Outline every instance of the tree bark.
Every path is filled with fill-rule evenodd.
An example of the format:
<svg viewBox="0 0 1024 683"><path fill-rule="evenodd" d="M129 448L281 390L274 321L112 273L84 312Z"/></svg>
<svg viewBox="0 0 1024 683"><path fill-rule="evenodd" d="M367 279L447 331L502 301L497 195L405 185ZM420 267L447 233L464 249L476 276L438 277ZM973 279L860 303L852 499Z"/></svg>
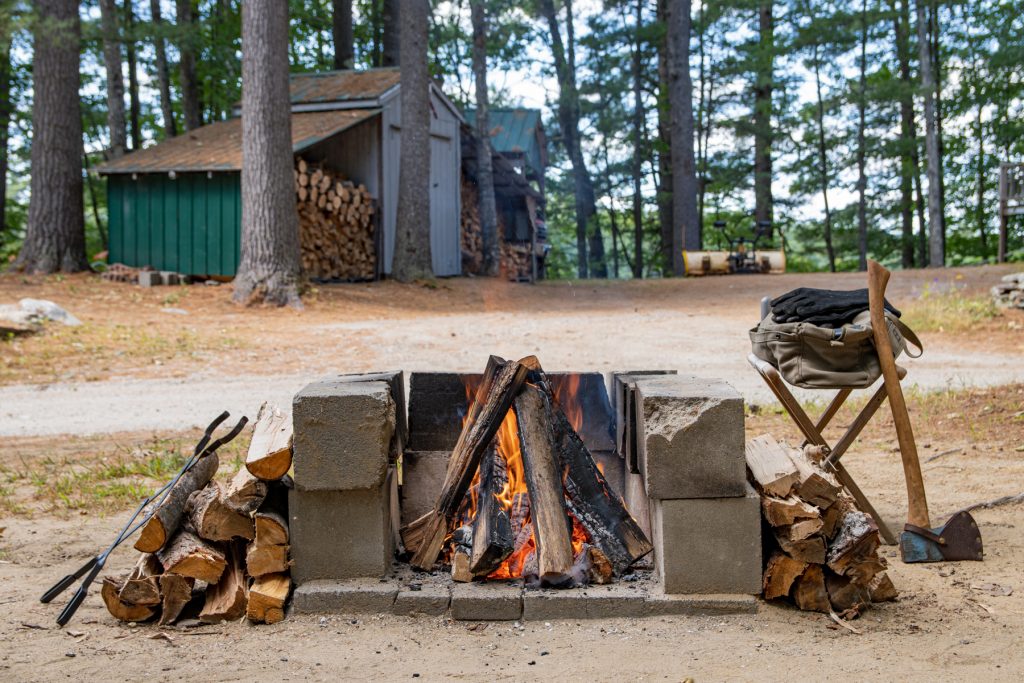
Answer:
<svg viewBox="0 0 1024 683"><path fill-rule="evenodd" d="M115 0L100 0L101 23L103 51L106 79L107 118L109 135L109 158L116 159L123 155L127 148L127 137L124 100L125 91L122 70L121 47Z"/></svg>
<svg viewBox="0 0 1024 683"><path fill-rule="evenodd" d="M427 0L407 0L400 13L400 52L408 58L401 71L401 134L400 163L396 231L392 273L396 280L403 282L433 277L430 238L430 179L431 157L430 124L430 79L428 69L428 35L430 6Z"/></svg>
<svg viewBox="0 0 1024 683"><path fill-rule="evenodd" d="M500 263L500 250L491 153L489 115L489 98L487 86L487 21L485 0L470 0L473 35L472 48L472 67L475 85L477 148L477 184L483 248L483 270L486 275L493 276L498 274Z"/></svg>
<svg viewBox="0 0 1024 683"><path fill-rule="evenodd" d="M74 272L88 269L85 248L82 167L83 150L79 90L80 21L77 2L70 0L39 0L33 4L37 15L34 41L32 130L30 198L25 240L14 267L31 273Z"/></svg>
<svg viewBox="0 0 1024 683"><path fill-rule="evenodd" d="M901 87L900 102L901 126L901 175L900 179L901 213L901 259L903 268L911 268L915 266L913 223L914 200L913 195L914 178L918 171L918 159L916 134L914 118L913 89L910 72L909 17L909 0L902 0L898 9L894 5L894 29Z"/></svg>
<svg viewBox="0 0 1024 683"><path fill-rule="evenodd" d="M382 45L380 66L389 67L400 66L401 41L402 14L401 0L381 0ZM415 7L414 12L418 17L422 13ZM415 0L406 0L412 2Z"/></svg>
<svg viewBox="0 0 1024 683"><path fill-rule="evenodd" d="M669 107L669 91L667 36L663 35L657 44L658 80L658 130L661 147L658 156L658 177L657 194L660 242L660 255L664 269L673 269L673 240L674 230L672 192L672 163L671 118ZM657 22L662 25L666 24L667 4L668 0L657 0Z"/></svg>
<svg viewBox="0 0 1024 683"><path fill-rule="evenodd" d="M941 199L941 153L939 147L936 110L935 105L935 84L932 59L927 27L928 23L925 4L928 0L917 0L916 5L917 31L921 77L925 112L928 192L929 254L929 265L935 267L943 267L945 263L945 235L944 210Z"/></svg>
<svg viewBox="0 0 1024 683"><path fill-rule="evenodd" d="M129 80L129 119L131 127L131 149L136 150L141 149L143 142L140 119L141 115L141 109L134 30L135 22L133 0L125 0L124 6L125 20L125 40L126 58Z"/></svg>
<svg viewBox="0 0 1024 683"><path fill-rule="evenodd" d="M6 227L7 178L9 166L9 130L12 113L11 94L11 80L12 74L11 51L13 39L13 26L5 21L0 38L0 234L3 234ZM3 3L4 10L9 11L9 3Z"/></svg>
<svg viewBox="0 0 1024 683"><path fill-rule="evenodd" d="M772 142L772 112L774 37L773 3L769 1L758 6L759 32L756 78L754 89L754 143L755 147L754 164L755 221L771 221L773 217L772 172L771 146Z"/></svg>
<svg viewBox="0 0 1024 683"><path fill-rule="evenodd" d="M166 54L166 46L164 32L164 25L161 14L160 0L150 0L151 20L153 24L154 36L155 68L160 96L160 104L165 137L173 137L177 135L177 127L173 109L171 93L169 69Z"/></svg>
<svg viewBox="0 0 1024 683"><path fill-rule="evenodd" d="M829 185L828 159L824 119L824 106L820 70L819 45L815 42L813 50L813 58L817 103L816 112L818 139L819 178L824 207L824 238L829 268L830 272L836 272L836 259L832 231L832 218L828 193Z"/></svg>
<svg viewBox="0 0 1024 683"><path fill-rule="evenodd" d="M335 52L334 57L334 70L354 69L354 53L352 15L352 0L333 0L332 34Z"/></svg>
<svg viewBox="0 0 1024 683"><path fill-rule="evenodd" d="M176 14L179 39L179 75L181 87L185 129L189 131L202 126L202 110L196 66L195 44L197 39L198 29L192 0L176 0Z"/></svg>
<svg viewBox="0 0 1024 683"><path fill-rule="evenodd" d="M575 73L571 4L567 6L568 45L563 42L553 0L541 0L540 9L548 24L556 74L559 85L559 93L557 106L563 144L569 157L573 170L577 241L577 269L579 278L586 278L591 272L591 265L594 277L607 277L607 270L604 262L603 243L599 229L590 231L596 214L596 201L593 185L582 154L579 131L580 109Z"/></svg>
<svg viewBox="0 0 1024 683"><path fill-rule="evenodd" d="M643 216L642 175L644 129L646 125L646 114L643 99L642 83L643 79L642 49L643 14L644 0L637 0L635 6L634 42L632 56L633 97L634 103L632 120L633 128L633 151L632 164L633 198L634 256L632 267L632 277L639 279L643 277ZM618 275L618 265L616 257L616 278ZM613 215L613 232L615 232L614 212ZM616 237L613 233L613 246Z"/></svg>
<svg viewBox="0 0 1024 683"><path fill-rule="evenodd" d="M678 276L684 274L683 250L700 250L702 242L702 231L698 221L697 186L694 146L694 121L692 107L692 86L689 57L691 25L690 0L669 0L666 9L670 113L671 117L672 167L673 237L672 257L673 273Z"/></svg>
<svg viewBox="0 0 1024 683"><path fill-rule="evenodd" d="M234 283L234 301L247 304L263 302L301 307L299 296L300 262L297 213L295 207L289 90L288 38L289 34L288 5L282 0L247 0L242 9L243 58L241 199L242 203L241 238L241 259Z"/></svg>
<svg viewBox="0 0 1024 683"><path fill-rule="evenodd" d="M857 207L859 270L866 271L867 267L868 234L866 210L866 191L867 187L866 168L866 73L867 69L866 60L867 36L867 0L863 0L861 11L861 33L859 63L859 73L857 106L858 110L857 149L856 155L858 172L857 186L858 198Z"/></svg>

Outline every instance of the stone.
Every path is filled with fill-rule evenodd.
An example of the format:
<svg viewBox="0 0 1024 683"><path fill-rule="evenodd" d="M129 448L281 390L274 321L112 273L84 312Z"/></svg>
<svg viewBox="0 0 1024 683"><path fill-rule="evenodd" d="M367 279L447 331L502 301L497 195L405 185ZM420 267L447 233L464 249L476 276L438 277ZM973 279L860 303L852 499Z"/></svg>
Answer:
<svg viewBox="0 0 1024 683"><path fill-rule="evenodd" d="M163 283L162 277L158 271L140 271L138 274L138 284L142 287L150 287L161 286Z"/></svg>
<svg viewBox="0 0 1024 683"><path fill-rule="evenodd" d="M759 594L761 590L761 531L760 498L748 484L745 497L651 500L651 516L656 570L666 594Z"/></svg>
<svg viewBox="0 0 1024 683"><path fill-rule="evenodd" d="M176 286L180 284L181 280L179 274L171 271L160 271L161 283L166 286Z"/></svg>
<svg viewBox="0 0 1024 683"><path fill-rule="evenodd" d="M309 491L296 488L289 491L288 502L293 579L298 584L320 579L380 578L388 574L394 554L394 539L390 522L390 498L391 482L387 481L375 490L321 491Z"/></svg>
<svg viewBox="0 0 1024 683"><path fill-rule="evenodd" d="M545 621L561 619L587 619L587 602L585 592L581 589L553 590L542 590L526 589L523 594L523 610L522 619L528 621Z"/></svg>
<svg viewBox="0 0 1024 683"><path fill-rule="evenodd" d="M712 498L744 495L746 484L744 429L744 403L739 393L724 381L683 376L639 376L635 378L637 390L636 399L641 417L637 426L638 462L648 495L652 499Z"/></svg>
<svg viewBox="0 0 1024 683"><path fill-rule="evenodd" d="M451 615L453 619L467 621L488 621L519 620L523 615L523 587L517 583L491 582L474 582L453 584L451 599Z"/></svg>
<svg viewBox="0 0 1024 683"><path fill-rule="evenodd" d="M376 490L384 480L396 427L396 405L391 396L389 384L383 381L349 381L343 378L327 378L308 385L295 395L293 402L293 418L294 430L293 449L294 477L297 488L304 490L323 490L340 491L358 489Z"/></svg>
<svg viewBox="0 0 1024 683"><path fill-rule="evenodd" d="M304 583L294 590L292 606L296 613L337 613L344 614L387 613L392 609L399 591L396 582L368 579L356 579L343 581L319 580Z"/></svg>
<svg viewBox="0 0 1024 683"><path fill-rule="evenodd" d="M418 590L412 590L407 587L402 587L399 591L392 609L393 614L403 616L423 615L428 616L440 616L445 614L449 608L451 596L451 591L449 585L440 585L428 583L423 583Z"/></svg>
<svg viewBox="0 0 1024 683"><path fill-rule="evenodd" d="M450 455L449 451L406 451L402 457L402 482L400 493L402 526L407 524L433 509L442 488Z"/></svg>

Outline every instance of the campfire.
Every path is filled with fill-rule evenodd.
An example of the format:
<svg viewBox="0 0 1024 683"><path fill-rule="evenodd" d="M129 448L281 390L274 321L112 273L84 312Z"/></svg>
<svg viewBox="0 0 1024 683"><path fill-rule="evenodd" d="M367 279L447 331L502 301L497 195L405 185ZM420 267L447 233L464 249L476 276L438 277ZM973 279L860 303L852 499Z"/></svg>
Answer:
<svg viewBox="0 0 1024 683"><path fill-rule="evenodd" d="M480 380L467 385L468 406L461 433L449 461L444 483L433 509L402 529L402 540L415 568L432 571L439 560L450 567L454 581L522 578L531 587L565 588L614 581L653 547L618 495L614 493L578 432L583 422L583 406L579 399L578 377L565 382L551 382L534 356L511 362L492 356Z"/></svg>

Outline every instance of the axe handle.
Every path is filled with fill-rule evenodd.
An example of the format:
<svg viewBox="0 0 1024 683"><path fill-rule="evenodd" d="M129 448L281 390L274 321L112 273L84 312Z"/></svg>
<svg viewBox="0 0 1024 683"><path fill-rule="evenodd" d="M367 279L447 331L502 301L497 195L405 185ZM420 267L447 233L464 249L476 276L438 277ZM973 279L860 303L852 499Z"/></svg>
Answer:
<svg viewBox="0 0 1024 683"><path fill-rule="evenodd" d="M891 273L878 263L872 260L868 263L868 285L870 314L874 339L884 383L896 429L904 470L908 495L908 523L921 527L930 528L925 489L912 427L901 386L884 314L884 294Z"/></svg>

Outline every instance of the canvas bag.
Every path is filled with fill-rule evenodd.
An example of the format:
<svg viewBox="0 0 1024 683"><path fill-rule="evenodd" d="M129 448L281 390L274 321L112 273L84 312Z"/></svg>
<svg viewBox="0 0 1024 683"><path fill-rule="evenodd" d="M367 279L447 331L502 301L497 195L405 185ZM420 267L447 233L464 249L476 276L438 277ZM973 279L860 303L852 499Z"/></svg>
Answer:
<svg viewBox="0 0 1024 683"><path fill-rule="evenodd" d="M817 389L865 388L873 384L882 374L875 348L869 311L864 311L856 316L853 321L837 328L828 328L805 322L774 323L771 312L750 332L753 354L775 367L789 384L802 388ZM885 316L893 351L897 358L904 352L912 358L920 357L924 347L914 332L896 317L886 311ZM916 347L917 353L911 353L910 346Z"/></svg>

